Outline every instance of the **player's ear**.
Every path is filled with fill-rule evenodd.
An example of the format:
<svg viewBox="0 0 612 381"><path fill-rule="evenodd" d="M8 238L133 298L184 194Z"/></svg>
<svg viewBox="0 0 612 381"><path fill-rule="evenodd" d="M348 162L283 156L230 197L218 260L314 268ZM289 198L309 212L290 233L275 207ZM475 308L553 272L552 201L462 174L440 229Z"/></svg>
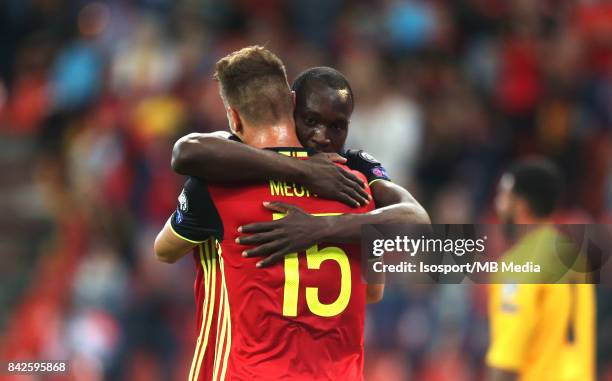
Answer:
<svg viewBox="0 0 612 381"><path fill-rule="evenodd" d="M239 114L235 109L231 107L227 107L227 113L228 119L230 123L230 129L235 135L240 136L242 135L243 131L243 125Z"/></svg>
<svg viewBox="0 0 612 381"><path fill-rule="evenodd" d="M295 91L292 90L291 92L292 98L294 108L295 110L296 102L296 95Z"/></svg>

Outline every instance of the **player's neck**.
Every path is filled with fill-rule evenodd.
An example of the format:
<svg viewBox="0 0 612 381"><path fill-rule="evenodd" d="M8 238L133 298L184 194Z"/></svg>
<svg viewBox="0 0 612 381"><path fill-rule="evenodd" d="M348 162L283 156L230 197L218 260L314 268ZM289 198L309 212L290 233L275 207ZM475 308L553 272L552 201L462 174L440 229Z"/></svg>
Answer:
<svg viewBox="0 0 612 381"><path fill-rule="evenodd" d="M246 128L243 141L249 145L258 148L283 147L300 147L302 146L297 137L295 130L295 126L293 122L289 122L285 123L279 123L272 126L268 126L264 128Z"/></svg>

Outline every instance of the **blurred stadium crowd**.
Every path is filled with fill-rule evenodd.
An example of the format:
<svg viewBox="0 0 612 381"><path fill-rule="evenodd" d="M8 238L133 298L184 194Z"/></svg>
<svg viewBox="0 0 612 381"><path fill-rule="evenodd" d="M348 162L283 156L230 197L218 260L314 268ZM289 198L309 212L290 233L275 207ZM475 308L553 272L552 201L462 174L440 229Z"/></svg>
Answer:
<svg viewBox="0 0 612 381"><path fill-rule="evenodd" d="M226 130L226 116L211 74L215 60L231 51L255 43L265 45L284 59L290 79L309 66L325 65L337 67L349 78L355 92L356 108L351 123L348 147L363 148L383 162L393 180L409 188L424 205L435 223L493 222L492 197L500 171L514 158L541 153L562 166L568 187L558 222L612 222L612 2L582 0L355 0L199 0L73 1L63 0L8 0L0 2L0 158L2 195L0 221L0 358L69 358L78 380L177 380L186 378L194 341L193 263L185 259L173 267L156 263L151 249L154 236L175 206L182 179L170 170L172 142L187 132ZM465 381L481 379L487 342L485 287L448 285L435 287L389 288L382 303L368 310L366 380ZM612 380L612 300L610 289L599 288L599 379Z"/></svg>

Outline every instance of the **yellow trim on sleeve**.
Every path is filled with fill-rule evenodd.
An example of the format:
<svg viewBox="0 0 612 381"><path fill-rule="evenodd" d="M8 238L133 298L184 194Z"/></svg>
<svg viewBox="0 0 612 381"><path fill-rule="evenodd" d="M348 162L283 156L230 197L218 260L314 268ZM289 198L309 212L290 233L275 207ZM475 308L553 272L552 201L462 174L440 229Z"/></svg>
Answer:
<svg viewBox="0 0 612 381"><path fill-rule="evenodd" d="M171 222L169 222L169 224L170 228L174 235L181 239L182 239L190 243L197 244L199 244L205 242L205 240L203 241L197 241L191 240L177 233L173 227Z"/></svg>
<svg viewBox="0 0 612 381"><path fill-rule="evenodd" d="M374 183L378 181L388 181L390 180L380 178L376 178L378 179L375 179L369 182L368 185L370 186Z"/></svg>

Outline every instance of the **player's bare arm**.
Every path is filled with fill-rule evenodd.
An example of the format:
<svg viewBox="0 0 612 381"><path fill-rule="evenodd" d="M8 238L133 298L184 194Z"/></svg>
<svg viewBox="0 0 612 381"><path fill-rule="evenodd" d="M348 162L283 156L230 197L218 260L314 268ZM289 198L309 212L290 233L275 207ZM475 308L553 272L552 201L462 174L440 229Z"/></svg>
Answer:
<svg viewBox="0 0 612 381"><path fill-rule="evenodd" d="M355 207L369 203L369 197L362 182L353 174L334 164L334 162L343 163L347 160L338 154L328 153L314 155L310 160L297 160L274 152L256 148L227 139L227 134L215 133L194 133L185 136L178 140L173 148L172 161L172 168L179 174L199 177L211 182L224 183L232 183L273 180L281 180L300 183L316 194L324 198L336 200Z"/></svg>
<svg viewBox="0 0 612 381"><path fill-rule="evenodd" d="M428 214L407 190L389 181L379 180L370 185L376 205L381 208L364 214L347 214L335 216L317 217L312 216L295 206L283 203L274 202L265 204L267 209L286 214L285 218L270 222L262 222L241 226L241 233L250 234L239 238L239 243L245 245L256 245L256 247L246 250L244 255L248 257L259 256L267 257L259 262L258 266L263 267L276 263L289 253L302 251L317 243L324 242L359 242L362 224L431 224Z"/></svg>
<svg viewBox="0 0 612 381"><path fill-rule="evenodd" d="M518 377L516 373L490 367L489 369L488 367L487 381L516 381Z"/></svg>
<svg viewBox="0 0 612 381"><path fill-rule="evenodd" d="M177 261L190 251L196 244L187 241L176 236L172 230L169 219L157 236L154 245L154 251L156 256L159 261L167 263L173 263Z"/></svg>

